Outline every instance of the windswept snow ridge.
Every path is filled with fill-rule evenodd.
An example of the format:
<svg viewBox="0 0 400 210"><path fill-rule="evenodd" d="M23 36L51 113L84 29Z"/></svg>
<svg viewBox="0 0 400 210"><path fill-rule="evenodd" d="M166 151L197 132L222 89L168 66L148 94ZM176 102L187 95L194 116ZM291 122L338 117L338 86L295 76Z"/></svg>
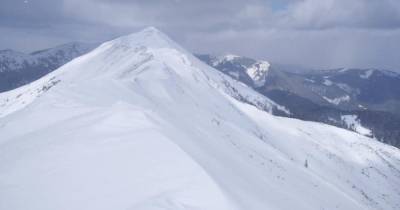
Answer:
<svg viewBox="0 0 400 210"><path fill-rule="evenodd" d="M309 210L332 209L377 209L394 210L400 208L400 154L399 150L351 132L326 125L273 116L268 112L277 109L278 105L237 82L202 63L155 28L148 28L140 32L105 43L91 52L70 62L39 81L6 94L13 96L18 93L23 97L52 81L58 82L29 102L26 107L7 105L9 111L0 118L0 209L15 210L52 210L56 209L93 210L127 209L132 210L224 210L305 209Z"/></svg>

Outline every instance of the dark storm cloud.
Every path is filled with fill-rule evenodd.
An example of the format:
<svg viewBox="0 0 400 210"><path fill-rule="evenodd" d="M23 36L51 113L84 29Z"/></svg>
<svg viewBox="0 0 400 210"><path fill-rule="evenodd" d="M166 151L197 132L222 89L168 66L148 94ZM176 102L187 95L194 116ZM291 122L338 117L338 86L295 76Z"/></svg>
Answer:
<svg viewBox="0 0 400 210"><path fill-rule="evenodd" d="M396 68L400 69L400 64L395 53L400 46L400 1L394 0L232 0L81 0L0 0L0 48L15 48L28 51L69 41L97 42L135 31L150 25L158 27L184 46L193 51L218 53L231 52L284 63L298 64L315 67L332 67L347 66Z"/></svg>

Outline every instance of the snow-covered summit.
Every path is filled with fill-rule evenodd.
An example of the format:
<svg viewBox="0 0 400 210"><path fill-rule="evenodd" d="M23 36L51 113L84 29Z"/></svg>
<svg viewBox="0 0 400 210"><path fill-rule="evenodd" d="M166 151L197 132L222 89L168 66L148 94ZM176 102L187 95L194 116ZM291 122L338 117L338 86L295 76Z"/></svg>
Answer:
<svg viewBox="0 0 400 210"><path fill-rule="evenodd" d="M247 74L251 77L254 82L254 84L256 87L260 87L264 85L267 77L270 66L270 63L266 61L258 61L248 68L247 69Z"/></svg>
<svg viewBox="0 0 400 210"><path fill-rule="evenodd" d="M224 72L238 80L245 81L246 85L250 83L250 86L260 87L264 85L266 81L271 64L269 62L260 60L256 60L249 58L241 56L230 54L217 56L209 55L198 55L200 59L204 61L215 68L220 69Z"/></svg>
<svg viewBox="0 0 400 210"><path fill-rule="evenodd" d="M154 27L149 27L139 32L134 33L106 42L95 49L90 53L74 60L59 69L28 85L0 95L0 116L9 114L27 105L42 93L41 89L45 86L53 86L54 81L62 81L75 83L79 81L86 83L91 80L112 78L115 79L129 81L133 79L138 80L137 75L149 70L156 75L152 79L156 81L161 78L169 77L174 77L185 78L189 82L198 83L199 78L203 78L208 85L215 86L222 90L226 93L236 98L256 106L261 109L269 112L276 111L284 112L289 114L289 111L270 100L257 93L250 91L238 82L230 78L202 63L190 53L185 50L163 33ZM14 100L11 98L18 95ZM207 72L203 71L207 68Z"/></svg>
<svg viewBox="0 0 400 210"><path fill-rule="evenodd" d="M279 106L240 83L199 61L160 32L151 29L117 39L103 44L89 53L77 58L41 79L21 88L0 94L0 111L9 110L0 119L0 208L11 210L95 209L100 210L120 209L141 210L193 209L206 210L323 209L397 209L400 205L400 195L398 188L400 181L400 152L396 149L348 131L320 124L272 116L268 111Z"/></svg>
<svg viewBox="0 0 400 210"><path fill-rule="evenodd" d="M120 37L104 44L108 45L121 46L137 47L140 46L144 46L150 48L163 48L167 47L169 48L173 47L176 48L180 48L178 45L162 32L156 28L154 27L148 27L138 32Z"/></svg>

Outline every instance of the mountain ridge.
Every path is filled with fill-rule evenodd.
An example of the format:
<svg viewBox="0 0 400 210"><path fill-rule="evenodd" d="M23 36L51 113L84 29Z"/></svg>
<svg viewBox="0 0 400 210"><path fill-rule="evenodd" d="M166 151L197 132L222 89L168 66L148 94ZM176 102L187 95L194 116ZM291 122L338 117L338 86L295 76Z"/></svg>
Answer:
<svg viewBox="0 0 400 210"><path fill-rule="evenodd" d="M0 195L0 203L5 209L16 210L29 208L33 210L68 209L94 209L103 210L114 209L149 210L184 209L230 210L235 209L290 209L298 208L314 210L327 209L397 209L400 205L400 193L397 187L400 182L400 153L398 149L345 130L321 124L274 116L265 110L249 102L262 103L267 107L275 107L272 101L239 82L206 65L186 51L175 48L176 43L165 46L166 40L154 40L157 36L150 39L145 30L136 34L128 43L117 39L103 44L89 53L75 59L37 81L12 91L23 90L21 96L13 95L18 99L33 95L25 89L44 91L27 105L0 118ZM22 122L26 129L20 130Z"/></svg>
<svg viewBox="0 0 400 210"><path fill-rule="evenodd" d="M395 146L400 147L400 132L396 127L400 122L400 117L392 116L386 111L399 112L400 103L395 100L388 100L382 104L371 104L368 108L359 103L350 103L356 96L346 93L353 91L350 86L341 82L337 83L325 78L327 75L352 74L356 73L353 77L361 79L368 87L370 77L375 78L378 74L400 79L399 74L391 71L375 69L358 69L342 68L318 71L286 72L284 67L264 61L259 61L233 54L221 56L204 55L195 55L207 63L226 74L254 88L258 91L278 102L285 106L275 106L274 113L281 116L293 117L298 119L316 121L357 131L344 120L347 116L357 117L358 127L364 127L370 131L368 135L377 138L381 141ZM96 44L88 44L77 42L71 42L57 47L36 51L30 54L37 54L40 59L26 59L26 54L9 50L2 50L3 54L15 53L14 57L29 65L21 69L6 68L6 72L0 72L1 87L6 91L35 80L47 74L68 61L94 48ZM336 92L340 94L327 95L308 90L315 88L309 84L317 83L325 88L316 87L322 91L328 86L332 89L327 92ZM385 91L394 95L400 91L392 90ZM1 103L8 107L7 97ZM302 109L292 105L300 102ZM158 30L150 27L147 32ZM253 102L254 104L259 106L263 103ZM394 84L388 82L390 88ZM309 86L302 92L305 85ZM381 92L385 89L376 88ZM129 34L124 38L129 40ZM164 41L170 38L164 36ZM289 77L299 77L294 80ZM269 88L261 90L262 86ZM264 85L268 77L268 84ZM371 91L367 91L366 98ZM373 95L379 95L379 91ZM354 89L356 95L358 90ZM229 69L236 69L234 72ZM287 78L282 82L282 78Z"/></svg>

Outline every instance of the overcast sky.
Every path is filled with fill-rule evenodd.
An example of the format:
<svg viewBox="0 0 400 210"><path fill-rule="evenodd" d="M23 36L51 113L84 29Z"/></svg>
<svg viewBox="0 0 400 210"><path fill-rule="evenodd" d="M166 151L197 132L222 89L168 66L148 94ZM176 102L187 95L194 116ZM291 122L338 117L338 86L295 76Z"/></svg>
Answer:
<svg viewBox="0 0 400 210"><path fill-rule="evenodd" d="M398 51L400 47L400 0L0 0L0 48L9 48L27 52L71 41L98 42L136 31L146 26L155 26L192 52L220 54L225 53L233 53L284 64L300 65L315 68L359 67L364 68L384 68L398 71L400 67L400 59Z"/></svg>

